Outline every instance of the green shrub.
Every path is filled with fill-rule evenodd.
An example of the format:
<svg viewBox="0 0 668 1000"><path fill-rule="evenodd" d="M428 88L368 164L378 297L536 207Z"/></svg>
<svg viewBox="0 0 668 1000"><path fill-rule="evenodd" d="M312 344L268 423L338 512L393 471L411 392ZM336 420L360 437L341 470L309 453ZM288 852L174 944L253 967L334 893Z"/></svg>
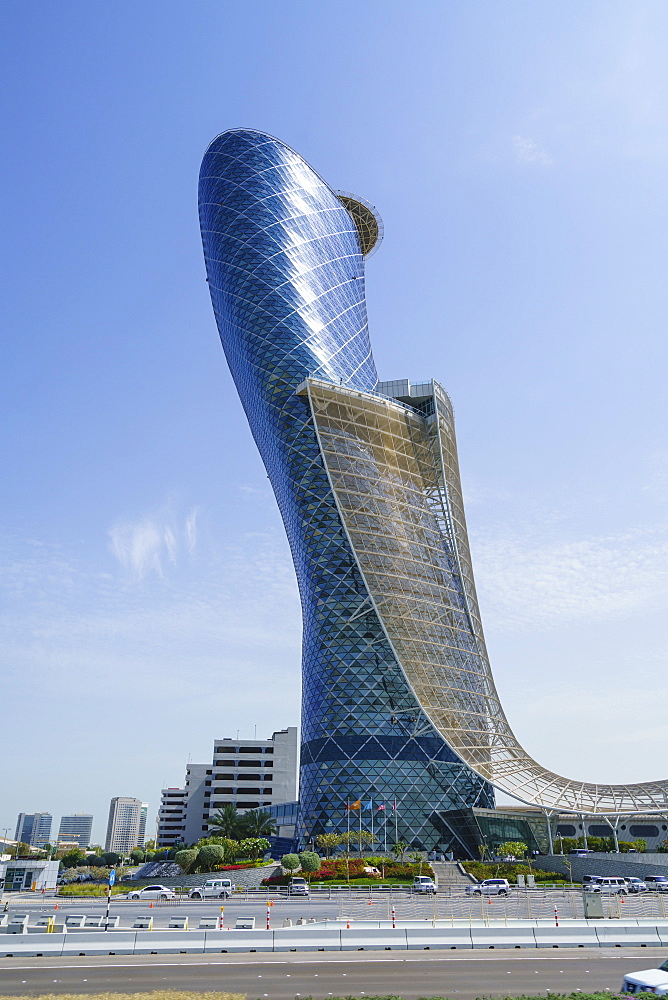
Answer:
<svg viewBox="0 0 668 1000"><path fill-rule="evenodd" d="M300 860L298 854L286 854L281 859L281 865L284 870L291 871L296 871L300 866Z"/></svg>

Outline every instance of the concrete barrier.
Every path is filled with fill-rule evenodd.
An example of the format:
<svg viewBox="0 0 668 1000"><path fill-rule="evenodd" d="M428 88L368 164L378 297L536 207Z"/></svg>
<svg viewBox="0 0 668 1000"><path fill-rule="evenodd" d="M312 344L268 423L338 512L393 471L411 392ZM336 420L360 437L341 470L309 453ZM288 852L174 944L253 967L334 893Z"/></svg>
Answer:
<svg viewBox="0 0 668 1000"><path fill-rule="evenodd" d="M71 932L63 937L62 955L97 955L101 956L134 954L136 936L137 932L129 930L117 930L112 932L90 933L84 930Z"/></svg>
<svg viewBox="0 0 668 1000"><path fill-rule="evenodd" d="M105 930L106 921L105 914L97 915L88 915L86 918L85 928L88 930ZM109 929L114 929L119 927L120 923L120 916L116 915L117 916L110 916L108 922Z"/></svg>
<svg viewBox="0 0 668 1000"><path fill-rule="evenodd" d="M473 948L502 949L536 948L536 943L533 933L533 929L530 925L512 926L506 926L499 921L486 926L472 926L470 930ZM501 926L496 926L497 922Z"/></svg>
<svg viewBox="0 0 668 1000"><path fill-rule="evenodd" d="M187 916L173 915L169 918L168 929L179 930L189 930L189 919Z"/></svg>
<svg viewBox="0 0 668 1000"><path fill-rule="evenodd" d="M176 954L203 953L205 949L205 931L154 930L156 931L137 931L134 954L164 954L171 953Z"/></svg>
<svg viewBox="0 0 668 1000"><path fill-rule="evenodd" d="M138 915L132 925L133 929L141 930L152 931L153 927L153 917L148 915Z"/></svg>
<svg viewBox="0 0 668 1000"><path fill-rule="evenodd" d="M604 924L597 924L594 929L601 946L612 947L627 947L631 946L640 947L661 947L661 941L656 926L621 925L614 921Z"/></svg>
<svg viewBox="0 0 668 1000"><path fill-rule="evenodd" d="M52 957L61 955L64 942L66 938L64 934L44 933L20 934L9 937L0 937L0 957Z"/></svg>
<svg viewBox="0 0 668 1000"><path fill-rule="evenodd" d="M219 923L219 917L204 917L200 919L198 929L203 930L217 930Z"/></svg>
<svg viewBox="0 0 668 1000"><path fill-rule="evenodd" d="M243 930L230 929L222 931L216 931L206 930L205 935L205 952L264 952L273 950L273 932L264 930Z"/></svg>
<svg viewBox="0 0 668 1000"><path fill-rule="evenodd" d="M65 918L65 923L68 930L80 929L84 927L86 922L86 916L77 914L67 914Z"/></svg>
<svg viewBox="0 0 668 1000"><path fill-rule="evenodd" d="M599 947L599 940L594 926L588 926L578 921L565 921L559 926L543 926L539 924L533 929L537 948L558 948Z"/></svg>
<svg viewBox="0 0 668 1000"><path fill-rule="evenodd" d="M345 928L341 928L341 951L369 950L407 950L406 930L397 928L377 929L363 929L356 925L349 930Z"/></svg>
<svg viewBox="0 0 668 1000"><path fill-rule="evenodd" d="M341 934L351 932L342 931L338 928L332 928L307 925L308 926L279 928L274 933L274 951L341 951Z"/></svg>
<svg viewBox="0 0 668 1000"><path fill-rule="evenodd" d="M4 932L10 935L19 934L28 934L28 922L29 918L28 914L11 914Z"/></svg>
<svg viewBox="0 0 668 1000"><path fill-rule="evenodd" d="M472 949L473 946L470 927L464 926L438 927L426 926L406 928L407 946L409 950L448 949Z"/></svg>

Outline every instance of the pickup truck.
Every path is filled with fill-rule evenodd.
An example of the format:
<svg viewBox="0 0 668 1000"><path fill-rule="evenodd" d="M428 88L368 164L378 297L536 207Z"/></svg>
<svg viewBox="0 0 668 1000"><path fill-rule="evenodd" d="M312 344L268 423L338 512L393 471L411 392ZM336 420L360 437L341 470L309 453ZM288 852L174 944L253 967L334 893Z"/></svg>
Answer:
<svg viewBox="0 0 668 1000"><path fill-rule="evenodd" d="M668 994L668 960L657 968L643 970L625 975L621 991L623 993L632 994L649 992L659 996Z"/></svg>
<svg viewBox="0 0 668 1000"><path fill-rule="evenodd" d="M189 893L189 898L195 899L216 898L229 898L233 891L234 887L230 879L224 879L208 879L202 886L194 887Z"/></svg>

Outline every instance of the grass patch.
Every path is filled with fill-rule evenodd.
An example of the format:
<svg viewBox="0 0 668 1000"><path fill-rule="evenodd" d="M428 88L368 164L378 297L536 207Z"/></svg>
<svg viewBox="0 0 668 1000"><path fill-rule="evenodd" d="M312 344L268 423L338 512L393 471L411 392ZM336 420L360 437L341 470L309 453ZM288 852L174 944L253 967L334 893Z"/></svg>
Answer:
<svg viewBox="0 0 668 1000"><path fill-rule="evenodd" d="M107 897L108 886L103 884L70 883L58 887L58 897ZM112 896L126 893L133 890L131 886L120 884L113 885L111 891Z"/></svg>

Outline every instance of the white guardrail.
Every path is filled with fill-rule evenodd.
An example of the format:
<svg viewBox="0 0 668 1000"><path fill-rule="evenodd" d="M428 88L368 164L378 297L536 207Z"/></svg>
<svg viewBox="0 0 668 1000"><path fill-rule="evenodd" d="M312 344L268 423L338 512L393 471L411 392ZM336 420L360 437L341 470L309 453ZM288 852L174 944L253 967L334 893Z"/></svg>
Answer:
<svg viewBox="0 0 668 1000"><path fill-rule="evenodd" d="M33 932L0 933L0 957L26 957L195 953L236 953L310 951L509 949L633 947L666 947L668 943L668 922L642 925L638 921L613 926L592 921L573 921L557 926L541 925L536 920L494 926L482 921L438 926L415 922L398 922L395 928L384 921L357 923L333 921L332 922L266 930L137 930Z"/></svg>

